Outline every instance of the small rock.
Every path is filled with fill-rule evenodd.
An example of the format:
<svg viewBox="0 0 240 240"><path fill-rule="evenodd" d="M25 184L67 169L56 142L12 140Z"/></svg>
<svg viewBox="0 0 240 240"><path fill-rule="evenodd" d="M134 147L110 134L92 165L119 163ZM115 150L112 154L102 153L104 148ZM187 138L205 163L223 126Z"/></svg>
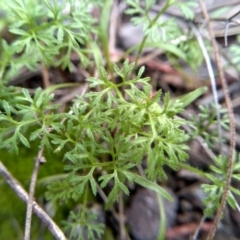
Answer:
<svg viewBox="0 0 240 240"><path fill-rule="evenodd" d="M126 213L127 217L127 221L130 228L130 231L133 236L135 240L156 240L159 233L160 226L160 222L159 207L157 196L155 192L147 189L139 189L133 197L131 204ZM171 194L174 199L174 202L170 202L163 198L163 202L166 215L166 221L167 229L171 227L175 224L176 218L176 213L178 205L177 199L174 194L171 190L167 189L167 191Z"/></svg>

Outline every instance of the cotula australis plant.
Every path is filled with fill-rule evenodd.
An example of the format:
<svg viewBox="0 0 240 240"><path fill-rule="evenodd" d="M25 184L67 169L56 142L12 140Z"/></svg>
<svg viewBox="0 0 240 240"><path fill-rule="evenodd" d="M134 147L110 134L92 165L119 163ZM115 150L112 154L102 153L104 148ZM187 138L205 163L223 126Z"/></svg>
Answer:
<svg viewBox="0 0 240 240"><path fill-rule="evenodd" d="M1 3L10 15L6 22L9 24L9 31L17 37L10 43L2 38L1 45L0 70L1 87L0 92L1 100L0 127L0 148L5 148L14 153L18 153L20 144L30 149L37 140L43 154L48 149L53 153L62 152L67 175L49 185L46 196L49 201L64 201L70 199L79 200L84 194L83 206L79 214L71 213L71 222L64 221L65 229L70 230L70 237L84 238L83 231L76 233L75 226L86 227L89 239L94 239L103 233L103 226L91 222L94 217L86 209L87 198L90 191L95 196L99 189L105 190L106 186L111 185L111 189L107 197L106 208L110 208L118 199L120 193L129 194L127 182L135 183L153 190L161 196L173 200L169 193L156 183L159 179L167 177L164 166L177 170L181 163L187 159L187 141L191 136L184 131L182 126L190 123L176 115L183 111L185 106L191 102L206 89L199 89L180 99L171 100L169 93L163 94L161 90L153 94L149 77L143 77L144 67L136 71L136 65L125 60L123 64L113 64L110 60L108 49L107 27L110 8L113 1L65 1L61 5L55 0L34 1L26 0L17 1L13 0L7 4ZM86 79L91 90L82 96L77 96L68 112L60 113L58 109L59 105L53 103L54 95L45 90L38 88L32 97L26 89L20 90L7 86L9 79L16 74L24 66L34 70L39 64L72 69L73 65L70 60L70 55L73 51L77 53L82 64L89 67L93 64L98 70L98 77L90 77ZM189 19L193 17L188 3L181 4L176 1L168 0L162 10L152 19L148 14L155 1L145 1L144 8L138 1L126 0L129 7L127 13L135 15L132 20L136 24L142 23L144 27L144 37L138 48L136 60L137 62L145 46L163 47L170 55L175 55L192 64L194 56L190 56L180 48L164 42L182 33L173 20L164 23L158 21L162 14L172 5L177 4ZM89 7L98 5L103 12L98 25L89 12ZM99 48L92 39L93 34L99 38L107 64L106 70L104 64ZM139 175L136 170L142 163L145 158L147 163L145 171L146 177ZM217 182L216 178L209 177L213 183ZM117 76L119 81L115 82L112 76ZM209 186L205 185L206 191L210 191ZM233 198L229 198L233 207ZM96 60L92 63L89 59ZM155 42L161 41L160 45Z"/></svg>

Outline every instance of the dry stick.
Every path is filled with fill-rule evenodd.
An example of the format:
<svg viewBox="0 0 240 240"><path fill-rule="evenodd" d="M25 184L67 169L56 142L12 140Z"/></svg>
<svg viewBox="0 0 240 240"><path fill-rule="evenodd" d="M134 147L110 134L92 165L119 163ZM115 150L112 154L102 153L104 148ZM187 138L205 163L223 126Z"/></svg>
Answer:
<svg viewBox="0 0 240 240"><path fill-rule="evenodd" d="M26 218L25 225L25 229L24 240L30 240L31 224L32 215L33 203L34 194L37 177L40 164L42 162L43 156L42 157L43 152L43 148L41 149L40 149L36 158L35 159L35 163L34 168L31 179L29 192L29 196L27 206Z"/></svg>
<svg viewBox="0 0 240 240"><path fill-rule="evenodd" d="M41 67L41 71L43 79L43 84L45 89L46 89L50 86L49 75L48 71L46 67L42 61Z"/></svg>
<svg viewBox="0 0 240 240"><path fill-rule="evenodd" d="M236 17L240 12L239 10L238 12L237 12L231 16L231 17L227 19L227 22L225 28L224 41L225 39L225 47L229 46L228 45L228 32L230 23L234 17Z"/></svg>
<svg viewBox="0 0 240 240"><path fill-rule="evenodd" d="M97 183L97 188L98 192L102 198L105 203L107 203L108 199L104 192L101 188L97 182L96 185ZM110 210L113 215L113 216L116 220L116 221L120 222L121 221L120 219L121 215L120 217L113 207L112 206L110 209ZM126 231L125 232L125 239L123 240L127 239L125 240L131 240L131 239Z"/></svg>
<svg viewBox="0 0 240 240"><path fill-rule="evenodd" d="M190 26L196 37L203 54L208 71L209 77L210 77L213 95L214 101L216 108L217 113L218 131L219 144L219 148L222 149L222 133L220 112L219 105L218 96L214 74L213 68L206 48L203 40L200 33L193 23L191 23Z"/></svg>
<svg viewBox="0 0 240 240"><path fill-rule="evenodd" d="M40 164L41 163L45 162L45 160L42 154L43 154L43 148L41 148L38 153L38 155L35 159L35 163L33 172L30 185L29 196L28 200L26 217L25 228L25 233L24 240L30 240L31 221L32 215L33 204L33 200L35 188L38 172ZM86 85L85 87L81 95L83 95L86 90ZM64 118L61 123L62 123L66 120ZM71 114L72 109L69 113ZM52 129L49 130L49 131L50 132Z"/></svg>
<svg viewBox="0 0 240 240"><path fill-rule="evenodd" d="M218 50L218 48L213 31L211 25L204 1L203 0L199 0L199 3L201 7L203 14L204 17L207 23L208 30L214 50L215 57L217 66L219 73L220 78L224 92L225 99L228 112L228 114L230 122L230 136L231 134L230 143L230 156L229 156L227 169L226 180L223 193L219 207L215 218L213 227L209 233L207 237L207 240L211 240L214 236L216 230L219 223L226 204L228 193L230 188L234 159L235 143L236 139L235 126L234 114L233 112L232 105L229 94L228 89L227 83L224 75L220 57Z"/></svg>
<svg viewBox="0 0 240 240"><path fill-rule="evenodd" d="M198 238L198 236L204 223L206 219L206 218L207 217L203 216L196 230L195 231L194 235L193 236L192 240L197 240Z"/></svg>
<svg viewBox="0 0 240 240"><path fill-rule="evenodd" d="M43 148L41 148L38 153L37 157L35 159L34 169L32 175L30 184L29 195L27 206L26 219L25 223L25 227L24 240L30 240L31 224L32 215L33 205L33 201L36 183L38 173L40 164L44 162L45 162L45 160L43 156ZM42 76L43 74L44 87L46 88L50 85L49 82L49 77L48 72L43 62L42 65Z"/></svg>
<svg viewBox="0 0 240 240"><path fill-rule="evenodd" d="M40 206L34 201L33 202L33 211L45 225L49 230L51 232L55 239L60 240L65 240L67 239L64 234L61 230L56 224ZM19 182L15 179L3 164L0 160L0 174L4 179L9 186L13 189L20 199L26 203L28 202L29 197L27 193L23 188Z"/></svg>
<svg viewBox="0 0 240 240"><path fill-rule="evenodd" d="M126 238L125 230L124 217L124 207L123 194L124 193L120 192L119 197L119 201L118 205L119 209L119 222L120 234L120 238L121 240L125 240Z"/></svg>
<svg viewBox="0 0 240 240"><path fill-rule="evenodd" d="M110 16L109 29L109 51L110 53L114 53L115 52L116 44L117 27L117 21L119 17L118 9L118 5L117 2L114 1L112 7Z"/></svg>
<svg viewBox="0 0 240 240"><path fill-rule="evenodd" d="M101 188L98 183L96 183L97 185L97 189L99 194L105 203L107 203L108 199L104 192ZM112 206L111 209L110 207L111 212L116 220L119 221L119 217L118 214Z"/></svg>

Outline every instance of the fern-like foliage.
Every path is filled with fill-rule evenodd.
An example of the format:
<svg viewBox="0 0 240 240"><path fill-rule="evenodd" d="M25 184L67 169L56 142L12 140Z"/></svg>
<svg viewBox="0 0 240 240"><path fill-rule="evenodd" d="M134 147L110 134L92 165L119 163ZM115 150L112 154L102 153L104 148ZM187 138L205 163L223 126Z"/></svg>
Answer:
<svg viewBox="0 0 240 240"><path fill-rule="evenodd" d="M89 11L89 6L97 1L77 1L65 0L60 2L55 0L54 1L46 0L42 1L34 0L12 0L7 3L3 4L6 12L6 17L9 24L8 29L14 36L13 42L8 43L3 39L0 44L1 57L0 58L0 79L8 79L15 75L24 66L33 71L37 66L43 62L47 66L59 66L72 69L72 64L70 60L70 56L72 52L77 53L82 64L88 64L89 62L87 55L90 51L85 46L91 39L91 35L96 29L92 27L95 21Z"/></svg>
<svg viewBox="0 0 240 240"><path fill-rule="evenodd" d="M81 196L86 186L90 186L94 195L96 195L98 183L102 189L111 183L113 187L109 194L107 207L111 206L118 198L120 191L130 194L125 184L127 180L152 189L170 200L170 195L153 181L166 176L164 169L165 164L175 170L178 166L179 161L183 161L187 158L185 142L187 138L185 132L180 128L186 121L173 117L183 110L179 101L170 102L169 93L162 97L162 92L153 93L149 84L150 79L141 77L144 71L142 66L135 78L129 80L128 77L134 68L134 63L130 64L126 59L122 70L114 64L114 70L122 80L119 84L110 81L105 70L101 68L101 78L88 77L89 86L94 90L76 99L69 113L58 114L55 110L57 106L51 104L52 94L48 95L45 91L38 89L32 99L27 90L22 90L22 96L16 96L18 103L14 107L4 100L2 105L3 109L0 118L3 127L0 132L1 147L5 147L12 151L18 152L18 143L20 142L30 148L30 141L40 138L40 147L46 147L55 151L64 151L65 170L69 172L68 178L62 183L54 183L49 189L48 197L56 199L76 198ZM147 161L146 173L149 180L145 179L134 173L134 167L140 164L145 157ZM24 128L32 124L37 128L29 136L23 135ZM101 91L94 91L95 87L100 87Z"/></svg>
<svg viewBox="0 0 240 240"><path fill-rule="evenodd" d="M8 101L4 100L1 102L2 112L0 112L0 120L1 124L0 135L0 148L8 148L10 152L14 153L18 153L18 143L20 142L26 147L30 147L29 141L32 141L38 138L41 139L40 147L45 147L51 148L51 144L49 138L51 134L49 130L52 128L58 131L63 127L59 122L59 117L60 119L62 114L54 115L55 109L59 106L49 104L54 96L53 94L49 95L47 94L39 88L36 91L34 98L31 97L26 89L22 89L22 96L16 96L14 100L18 103L14 105L10 105ZM25 135L25 131L29 126L39 124L40 128L38 128L34 131L28 136Z"/></svg>
<svg viewBox="0 0 240 240"><path fill-rule="evenodd" d="M237 42L236 44L232 44L230 47L230 51L232 55L231 60L231 64L235 65L234 66L238 71L239 73L240 71L240 66L239 68L240 64L239 66L240 60L240 56L239 58L240 50L239 45L240 41L240 37L238 34Z"/></svg>
<svg viewBox="0 0 240 240"><path fill-rule="evenodd" d="M97 215L95 214L91 211L84 211L81 209L75 212L73 211L70 212L69 219L66 221L62 221L62 223L64 227L62 228L68 233L69 231L69 239L80 240L91 240L102 239L102 236L104 232L104 227L105 227L103 223L97 223Z"/></svg>
<svg viewBox="0 0 240 240"><path fill-rule="evenodd" d="M214 104L209 104L211 105L203 106L199 106L200 112L198 115L191 115L190 118L192 123L194 127L190 134L193 137L199 136L203 137L203 138L209 147L211 148L217 143L219 143L218 127L217 124L218 124L217 119L217 111L219 111L221 115L221 121L220 123L222 128L228 130L229 128L228 124L229 120L226 113L226 109L222 109L219 105L218 110ZM224 138L220 140L224 140Z"/></svg>
<svg viewBox="0 0 240 240"><path fill-rule="evenodd" d="M206 196L204 203L206 206L204 213L207 216L212 216L216 210L217 210L220 205L220 201L223 193L226 181L227 167L228 160L226 156L224 156L220 155L214 159L215 165L216 166L209 166L213 173L206 174L211 183L207 184L202 184L202 187L204 192ZM235 209L236 208L240 209L240 208L234 195L236 195L240 196L240 190L232 186L230 186L230 190L228 194L227 201L227 202L231 207ZM240 161L239 154L238 156L235 160L233 170L232 179L234 179L238 181L240 180L240 171L239 173L240 165Z"/></svg>
<svg viewBox="0 0 240 240"><path fill-rule="evenodd" d="M178 118L174 118L174 115L182 111L181 105L177 100L173 103L169 104L169 94L165 95L161 105L159 101L161 94L161 90L153 96L150 85L148 84L149 78L141 78L144 68L140 69L138 74L135 79L127 80L129 72L135 67L126 60L121 71L116 64L114 67L115 71L123 81L117 84L110 81L105 70L101 67L101 76L99 79L95 78L88 78L89 85L93 88L97 86L101 86L101 91L98 92L92 91L77 99L73 105L71 114L65 114L66 122L64 131L65 133L60 139L58 135L51 135L53 138L52 143L56 145L56 151L59 151L67 145L70 150L66 151L64 159L67 163L65 170L70 171L69 179L76 187L76 191L80 196L83 192L86 184L90 184L93 193L96 194L96 185L98 181L103 189L109 182L113 182L114 186L108 197L108 207L118 198L120 190L126 194L130 193L124 183L127 180L140 183L142 185L147 185L146 180L144 180L132 172L135 166L142 163L141 162L145 156L148 160L148 166L146 172L150 180L155 180L159 177L166 177L162 166L167 165L176 169L178 161L184 161L187 157L185 151L187 147L184 143L186 137L185 132L179 128L185 121ZM105 169L106 173L98 178L97 180L94 175L97 169ZM137 89L136 84L141 84L142 90ZM161 188L160 193L170 197ZM124 92L119 90L124 88Z"/></svg>
<svg viewBox="0 0 240 240"><path fill-rule="evenodd" d="M178 27L173 19L169 19L167 20L163 18L161 18L161 15L169 8L174 4L174 1L170 0L166 1L166 3L162 10L155 16L151 13L151 9L155 3L157 1L145 1L144 6L145 4L144 8L142 2L135 0L128 0L126 1L129 6L127 10L126 11L127 14L133 15L131 19L131 20L134 25L137 25L141 24L142 25L145 36L148 36L149 40L153 41L157 41L161 40L165 42L168 40L175 38L178 33L179 35L179 27Z"/></svg>
<svg viewBox="0 0 240 240"><path fill-rule="evenodd" d="M181 28L182 24L184 27L184 22L186 23L193 20L195 16L194 13L193 8L197 6L196 1L189 0L184 2L172 0L165 1L165 3L158 12L154 12L152 9L156 1L152 0L141 1L133 0L126 0L128 7L126 10L127 14L131 15L131 20L134 26L141 25L144 33L144 37L140 45L139 54L145 47L149 48L160 48L164 50L171 61L176 63L180 58L184 60L190 67L196 71L198 67L202 64L203 60L202 52L198 44L197 40L193 37L191 33L186 31L187 27L185 28ZM182 11L183 16L178 19L164 14L172 7L178 8Z"/></svg>

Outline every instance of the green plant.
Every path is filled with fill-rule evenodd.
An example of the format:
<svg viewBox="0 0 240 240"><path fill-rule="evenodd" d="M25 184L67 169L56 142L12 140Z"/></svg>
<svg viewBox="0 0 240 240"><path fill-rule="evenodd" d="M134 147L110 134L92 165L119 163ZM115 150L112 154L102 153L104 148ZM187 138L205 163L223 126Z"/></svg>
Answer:
<svg viewBox="0 0 240 240"><path fill-rule="evenodd" d="M217 107L213 104L212 104L204 106L200 105L199 107L200 113L196 116L197 115L192 115L190 116L190 120L194 126L193 129L190 134L192 138L194 138L198 136L201 136L204 140L208 146L209 148L213 148L216 143L219 144L221 139L222 143L225 139L224 138L220 139L219 138L217 123L217 114L218 112L222 115L221 120L221 127L226 130L230 129L229 128L228 123L229 125L229 120L226 114L226 109L222 109L220 106L216 108Z"/></svg>
<svg viewBox="0 0 240 240"><path fill-rule="evenodd" d="M173 53L187 61L187 55L186 52L184 53L178 49L176 49L176 44L170 41L176 39L180 39L183 34L183 30L179 26L175 18L166 19L161 17L167 10L169 8L174 5L180 8L187 19L194 19L194 14L190 7L197 4L193 1L186 1L184 4L174 0L167 0L164 6L158 12L155 16L152 16L150 11L152 7L155 3L155 1L145 1L144 8L140 2L136 0L127 0L126 2L129 4L130 8L126 10L127 14L133 15L131 19L134 26L141 24L143 28L144 36L138 48L136 59L136 64L141 55L144 48L149 46L156 47L155 44L160 41L161 43L159 47L165 49L167 53ZM195 49L189 45L188 51ZM167 43L167 46L162 43ZM191 65L191 60L188 61ZM184 49L182 48L183 52L186 48Z"/></svg>
<svg viewBox="0 0 240 240"><path fill-rule="evenodd" d="M237 40L237 44L234 44L230 46L230 51L232 55L233 55L231 59L232 59L231 64L234 65L235 68L239 71L240 71L239 64L240 61L239 56L239 50L240 52L238 45L240 41L240 37L238 36Z"/></svg>
<svg viewBox="0 0 240 240"><path fill-rule="evenodd" d="M81 210L75 213L72 210L70 213L69 220L67 221L63 221L64 229L67 233L68 229L70 232L69 237L74 239L80 240L91 239L101 239L102 236L104 232L103 230L104 228L104 224L100 223L95 223L96 218L97 218L95 214L91 213L91 212L87 214L82 214Z"/></svg>
<svg viewBox="0 0 240 240"><path fill-rule="evenodd" d="M203 184L202 187L204 191L204 192L207 196L204 201L204 202L206 206L205 211L205 215L208 216L212 216L217 209L219 208L222 195L224 191L224 187L226 179L227 171L227 157L220 155L214 159L214 161L216 165L214 166L210 166L212 173L206 174L206 177L210 180L210 184ZM235 199L234 195L240 195L240 191L236 188L232 186L231 186L228 194L227 201L230 206L235 209L236 208L240 209L239 208L239 206L236 199ZM240 165L239 160L240 162L239 156L237 157L235 161L232 178L239 181L240 179L239 171Z"/></svg>
<svg viewBox="0 0 240 240"><path fill-rule="evenodd" d="M39 139L41 148L56 149L53 151L64 151L65 169L70 172L67 178L62 182L55 182L50 186L47 196L49 200L54 198L60 200L72 198L79 199L89 184L95 196L97 192L97 184L103 189L110 182L114 185L108 196L108 202L106 207L111 207L121 191L128 195L129 191L126 185L126 181L134 182L150 189L171 200L171 196L163 189L153 182L160 177L166 177L163 166L167 165L174 169L178 169L178 162L187 159L185 151L187 147L184 143L188 138L180 127L186 122L182 119L173 117L183 110L179 101L169 102L169 94L164 95L163 103L159 105L159 101L161 94L161 90L153 96L148 82L150 78L141 78L144 68L142 67L134 79L128 80L128 75L135 66L126 60L121 71L117 65L113 65L115 71L122 79L121 83L115 84L108 79L107 74L101 67L101 78L87 78L91 88L101 86L102 90L89 92L75 101L70 113L56 113L57 106L50 103L54 94L48 95L38 88L33 99L24 88L21 96L16 97L17 104L14 108L4 101L2 105L3 109L0 119L2 126L0 138L1 146L7 148L11 151L18 152L18 143L20 142L26 147L31 147L30 142ZM139 165L145 156L148 162L147 174L150 181L136 174L134 168ZM34 125L36 129L28 135L24 131L30 125ZM141 84L143 91L137 88L135 84ZM99 177L97 171L106 172Z"/></svg>
<svg viewBox="0 0 240 240"><path fill-rule="evenodd" d="M127 80L127 76L135 66L126 60L122 71L114 64L115 71L122 79L121 83L115 84L109 81L105 70L101 67L101 78L88 78L91 87L102 86L102 91L88 93L75 101L71 113L56 113L57 105L50 104L54 94L48 95L38 89L33 99L24 88L21 96L15 97L19 104L14 108L3 100L3 107L5 114L1 114L1 122L6 124L1 133L1 147L5 147L12 151L18 152L18 141L30 148L30 141L40 138L40 147L52 148L56 145L55 152L64 149L65 155L64 159L68 162L65 169L72 172L67 179L76 186L75 193L82 194L86 184L90 183L93 193L96 194L96 182L94 175L98 168L108 170L109 174L103 175L99 178L102 187L106 186L110 179L114 179L115 184L109 196L109 203L113 203L121 190L128 194L128 190L124 184L124 179L143 184L145 180L130 171L134 166L141 164L143 157L147 156L148 162L147 175L153 181L160 177L166 176L163 170L163 164L175 169L178 167L178 160L183 161L188 157L184 150L188 149L183 143L187 139L185 133L179 127L185 123L184 119L173 118L176 114L182 111L181 103L177 100L169 104L169 94L165 95L162 105L158 103L161 94L161 90L152 97L151 87L148 83L149 78L141 78L144 68L140 69L136 79ZM40 126L28 136L23 136L24 128L32 124ZM65 192L71 191L71 188L66 188L58 194L60 199ZM139 90L135 85L139 83L142 84L143 91ZM85 172L86 176L78 176L79 171ZM18 113L17 120L11 115ZM7 136L11 131L15 131L12 136ZM120 88L125 88L124 92L120 92ZM59 123L60 119L64 119L64 123ZM123 98L123 94L127 94L127 98ZM160 187L156 187L161 193ZM54 193L55 198L58 196Z"/></svg>
<svg viewBox="0 0 240 240"><path fill-rule="evenodd" d="M8 4L0 3L6 10L9 30L15 37L10 41L1 38L0 75L0 149L5 149L14 154L18 154L20 148L26 148L43 153L62 154L67 174L56 181L50 181L46 195L48 201L64 203L71 199L84 202L79 213L71 212L69 221L63 221L65 230L71 232L69 237L83 239L86 229L89 239L94 239L103 233L103 225L93 223L94 216L87 208L87 200L96 195L98 191L108 189L106 206L107 210L115 205L121 193L129 195L128 183L134 183L150 189L169 200L173 199L157 182L168 177L163 167L167 166L176 171L187 158L187 142L191 137L202 136L211 148L217 137L217 132L209 132L210 127L216 123L216 111L211 108L200 107L201 113L191 121L195 127L192 133L186 134L182 127L191 123L177 116L189 104L204 92L207 88L200 88L187 95L173 100L168 93L153 92L149 77L144 77L144 67L137 69L137 63L145 47L162 48L171 60L182 59L194 69L203 62L199 50L195 55L196 41L191 38L184 42L173 43L172 40L180 38L184 32L179 27L175 19L163 20L162 15L170 6L177 5L182 11L187 19L193 19L192 2L179 3L178 1L168 0L154 18L149 12L155 1L146 1L144 6L135 0L127 0L129 14L134 24L143 24L144 36L139 46L127 50L130 52L137 49L136 64L126 61L113 64L110 57L107 31L112 1L78 1L66 0L61 4L57 1L12 0ZM82 65L86 68L97 68L98 77L90 77L86 79L91 91L75 99L68 112L58 112L59 105L53 103L54 96L51 92L56 86L51 89L37 89L33 95L29 94L28 90L11 87L7 85L12 76L16 76L23 67L33 70L40 66L68 68L73 71L71 52L76 52ZM219 205L223 190L226 173L226 162L224 157L220 156L214 160L218 166L210 168L220 176L204 173L191 167L190 169L210 179L213 184L203 186L206 193L210 192L210 196L205 201L210 210L205 213L210 216ZM102 12L99 23L91 15L88 8L99 5ZM137 168L142 166L142 160L146 161L145 175L138 175ZM232 194L228 199L231 206L237 206ZM239 169L238 162L234 166L234 171ZM231 193L239 193L236 189L231 188ZM223 117L222 125L226 126L227 122ZM96 45L93 36L100 41ZM232 176L239 180L239 176L236 174ZM213 202L213 197L217 192L217 197ZM76 234L76 227L81 234ZM104 50L101 55L100 46ZM106 60L106 68L103 67Z"/></svg>
<svg viewBox="0 0 240 240"><path fill-rule="evenodd" d="M40 3L39 1L16 1L14 0L7 3L6 13L9 17L10 24L9 27L9 31L18 37L9 45L3 38L1 42L1 50L2 48L0 79L4 77L3 73L5 73L5 78L8 79L12 76L17 74L20 69L25 66L32 70L42 62L47 66L60 66L72 69L72 64L70 60L70 55L73 51L78 54L82 64L88 64L89 60L87 56L89 54L89 50L85 47L79 47L85 45L90 39L90 32L94 32L94 28L91 28L95 22L89 13L89 4L95 1L63 1L61 4L57 1L44 1ZM10 71L5 71L8 66L10 63ZM13 57L20 52L20 56L17 58ZM77 10L81 8L81 12Z"/></svg>

